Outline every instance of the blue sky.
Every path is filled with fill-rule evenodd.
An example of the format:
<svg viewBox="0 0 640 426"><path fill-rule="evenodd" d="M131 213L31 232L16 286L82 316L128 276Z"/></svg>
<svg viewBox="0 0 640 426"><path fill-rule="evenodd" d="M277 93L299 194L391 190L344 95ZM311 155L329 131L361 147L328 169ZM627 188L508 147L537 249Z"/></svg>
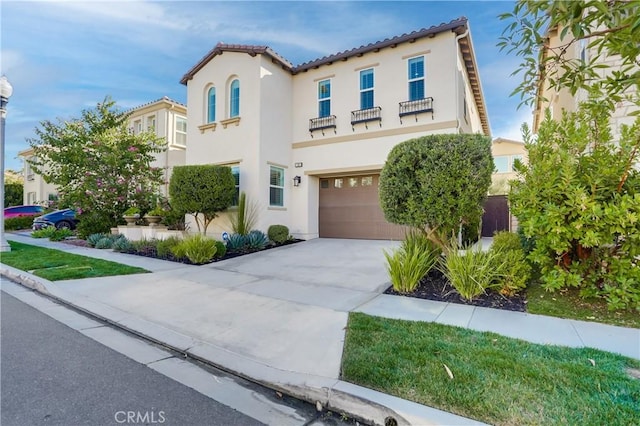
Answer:
<svg viewBox="0 0 640 426"><path fill-rule="evenodd" d="M218 42L267 45L296 65L330 54L465 16L469 19L493 136L521 139L519 129L523 121L530 122L531 112L525 109L517 110L518 100L508 96L517 84L517 78L509 76L519 63L518 58L499 52L495 45L505 25L496 15L512 10L513 2L507 1L307 2L134 1L52 1L40 2L3 0L1 6L0 67L13 86L14 92L9 102L6 131L6 168L21 169L16 153L28 147L27 138L34 137L34 129L40 121L79 116L81 109L93 107L108 94L122 107L131 108L165 96L186 104L186 87L178 83L182 76Z"/></svg>

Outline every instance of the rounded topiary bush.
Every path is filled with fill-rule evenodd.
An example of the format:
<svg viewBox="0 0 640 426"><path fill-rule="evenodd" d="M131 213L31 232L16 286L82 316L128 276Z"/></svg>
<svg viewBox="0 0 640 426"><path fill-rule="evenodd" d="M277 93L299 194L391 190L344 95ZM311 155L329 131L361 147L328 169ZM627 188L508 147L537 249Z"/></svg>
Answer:
<svg viewBox="0 0 640 426"><path fill-rule="evenodd" d="M284 225L272 225L268 228L268 232L267 234L269 239L277 244L281 244L285 242L289 239L289 228Z"/></svg>

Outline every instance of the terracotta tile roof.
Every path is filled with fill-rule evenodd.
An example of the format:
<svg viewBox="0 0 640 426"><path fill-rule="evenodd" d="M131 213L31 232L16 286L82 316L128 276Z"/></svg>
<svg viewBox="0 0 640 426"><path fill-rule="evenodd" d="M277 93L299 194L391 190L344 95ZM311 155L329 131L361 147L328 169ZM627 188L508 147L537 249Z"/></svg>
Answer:
<svg viewBox="0 0 640 426"><path fill-rule="evenodd" d="M327 64L355 56L361 56L366 53L379 50L388 47L394 47L400 43L411 42L424 37L432 37L439 33L451 30L455 30L459 34L463 34L467 27L467 17L462 17L447 23L443 23L437 26L433 26L397 36L379 41L331 55L301 64L293 68L293 73L295 74L312 68L316 68L322 65Z"/></svg>
<svg viewBox="0 0 640 426"><path fill-rule="evenodd" d="M230 44L219 43L210 51L193 67L184 75L180 81L180 83L185 84L202 68L211 60L216 56L221 55L225 52L237 52L246 53L252 56L259 54L265 55L270 57L278 63L287 71L291 72L293 65L283 57L278 54L267 46Z"/></svg>
<svg viewBox="0 0 640 426"><path fill-rule="evenodd" d="M162 98L146 103L130 109L127 111L133 111L147 107L154 104L162 102L166 102L182 106L182 107L186 108L188 107L184 104L174 100L166 96L163 96Z"/></svg>

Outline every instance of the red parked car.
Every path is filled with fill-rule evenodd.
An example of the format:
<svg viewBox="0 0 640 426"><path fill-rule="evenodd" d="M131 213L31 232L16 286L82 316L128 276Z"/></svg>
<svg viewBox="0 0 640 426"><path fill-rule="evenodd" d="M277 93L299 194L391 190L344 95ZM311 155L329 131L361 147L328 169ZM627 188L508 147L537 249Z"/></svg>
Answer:
<svg viewBox="0 0 640 426"><path fill-rule="evenodd" d="M8 207L4 209L4 219L8 219L16 217L27 216L36 216L40 215L44 213L44 207L37 205L24 205L22 206L16 206Z"/></svg>

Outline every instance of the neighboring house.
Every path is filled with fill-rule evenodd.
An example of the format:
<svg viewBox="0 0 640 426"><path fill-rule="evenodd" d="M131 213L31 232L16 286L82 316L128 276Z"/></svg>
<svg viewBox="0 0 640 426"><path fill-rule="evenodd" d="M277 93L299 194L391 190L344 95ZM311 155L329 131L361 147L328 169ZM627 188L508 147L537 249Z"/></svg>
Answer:
<svg viewBox="0 0 640 426"><path fill-rule="evenodd" d="M156 154L156 160L152 163L152 167L159 167L164 169L164 183L160 189L162 195L168 195L168 185L172 170L175 165L185 165L185 152L187 144L187 111L186 106L167 97L136 107L130 111L129 130L135 133L151 130L159 137L167 140L167 150L162 153ZM30 148L19 153L24 163L24 204L44 204L57 200L58 196L57 188L53 185L45 182L42 176L34 172L27 160L33 156L34 150Z"/></svg>
<svg viewBox="0 0 640 426"><path fill-rule="evenodd" d="M450 22L388 39L295 66L266 46L218 44L184 75L180 83L186 84L190 126L188 131L187 164L216 164L232 166L239 188L260 207L258 228L265 230L272 224L286 224L294 236L306 239L318 237L397 239L403 236L402 228L385 222L378 200L379 174L392 147L405 140L433 133L490 133L484 99L467 19L461 18ZM229 230L228 221L222 216L209 229L213 233Z"/></svg>
<svg viewBox="0 0 640 426"><path fill-rule="evenodd" d="M572 112L577 110L579 103L587 100L587 92L582 88L573 96L567 88L559 90L550 89L548 81L542 81L538 91L543 96L538 98L534 110L533 133L537 133L546 111L550 110L551 115L554 120L560 120L563 111ZM631 125L636 117L630 114L639 109L630 101L626 100L617 103L616 108L612 116L611 123L614 140L619 139L621 124ZM577 60L588 62L590 58L598 58L596 48L588 46L589 40L580 40L567 48L563 57L568 60ZM615 55L606 55L605 51L598 59L598 63L608 67L597 70L600 76L610 75L613 70L620 70L620 57ZM560 46L565 45L573 40L571 34L567 33L564 38L560 40L561 30L553 27L548 34L549 40L547 49L556 49ZM636 86L632 86L627 93L638 99L638 94L634 93ZM636 64L635 70L640 69L640 65Z"/></svg>
<svg viewBox="0 0 640 426"><path fill-rule="evenodd" d="M187 143L187 110L186 106L165 96L158 100L142 105L131 110L130 122L130 131L137 134L143 131L154 131L157 136L167 141L167 149L163 152L155 155L157 160L151 166L163 168L164 172L164 183L160 189L162 195L167 196L169 182L173 167L185 164L185 158Z"/></svg>
<svg viewBox="0 0 640 426"><path fill-rule="evenodd" d="M36 173L27 160L34 160L34 150L31 148L18 152L18 156L23 160L24 187L23 192L23 205L32 205L36 204L47 205L51 202L55 202L58 198L58 192L56 187L52 184L46 183L41 175Z"/></svg>
<svg viewBox="0 0 640 426"><path fill-rule="evenodd" d="M497 138L492 141L492 153L494 160L495 170L492 176L492 184L489 190L489 196L483 207L485 211L482 220L482 236L488 237L493 236L494 232L503 230L516 231L517 227L517 220L510 212L507 198L510 188L509 181L517 177L513 167L516 160L527 162L527 153L524 142L502 138Z"/></svg>

